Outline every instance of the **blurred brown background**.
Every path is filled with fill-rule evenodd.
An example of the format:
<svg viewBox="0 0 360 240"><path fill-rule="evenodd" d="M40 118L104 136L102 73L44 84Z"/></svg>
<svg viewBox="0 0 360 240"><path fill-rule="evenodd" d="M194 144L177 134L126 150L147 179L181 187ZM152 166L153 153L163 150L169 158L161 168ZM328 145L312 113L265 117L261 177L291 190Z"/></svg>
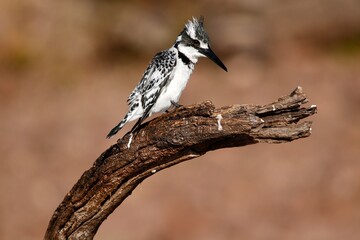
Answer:
<svg viewBox="0 0 360 240"><path fill-rule="evenodd" d="M210 99L218 106L240 103L264 104L290 92L298 85L302 86L313 104L318 104L319 113L313 117L313 133L311 137L287 144L275 145L262 144L213 152L193 161L187 162L158 173L141 184L134 193L103 223L95 239L155 240L168 239L224 239L273 240L286 239L305 240L360 239L360 1L356 0L244 0L175 2L163 1L81 1L1 0L0 5L0 191L0 239L41 239L54 210L79 177L116 138L105 139L106 134L126 113L126 98L140 79L151 57L157 52L171 46L186 21L192 16L204 15L206 28L212 41L212 47L230 70L227 74L208 59L201 59L179 103L186 105ZM121 136L131 128L130 124L116 136Z"/></svg>

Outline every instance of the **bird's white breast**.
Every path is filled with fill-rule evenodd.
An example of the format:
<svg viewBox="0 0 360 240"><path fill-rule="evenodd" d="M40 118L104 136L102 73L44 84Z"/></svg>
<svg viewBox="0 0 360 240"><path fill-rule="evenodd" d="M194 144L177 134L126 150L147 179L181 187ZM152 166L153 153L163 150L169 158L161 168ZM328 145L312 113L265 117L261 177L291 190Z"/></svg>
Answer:
<svg viewBox="0 0 360 240"><path fill-rule="evenodd" d="M178 102L182 92L186 86L186 85L193 70L193 67L189 68L189 66L184 64L179 58L178 60L173 73L169 80L169 84L164 88L158 99L154 105L152 109L152 113L161 112L162 112L168 109L171 105L171 101L176 102Z"/></svg>

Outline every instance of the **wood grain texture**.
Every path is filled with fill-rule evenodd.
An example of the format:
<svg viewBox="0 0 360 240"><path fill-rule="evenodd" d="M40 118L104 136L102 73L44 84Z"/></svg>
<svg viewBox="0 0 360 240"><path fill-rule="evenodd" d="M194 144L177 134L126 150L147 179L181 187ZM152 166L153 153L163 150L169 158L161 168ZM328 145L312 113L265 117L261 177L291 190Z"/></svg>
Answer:
<svg viewBox="0 0 360 240"><path fill-rule="evenodd" d="M234 105L217 108L209 101L197 104L179 108L142 125L137 135L132 138L130 149L128 146L130 135L128 134L121 138L98 158L90 169L85 172L57 208L51 219L44 239L93 239L102 222L129 196L139 183L161 170L184 161L196 158L212 150L231 147L237 147L264 142L269 143L283 143L310 136L311 132L311 121L300 122L298 121L316 113L317 109L315 105L308 107L302 107L308 100L299 86L292 93L266 105Z"/></svg>

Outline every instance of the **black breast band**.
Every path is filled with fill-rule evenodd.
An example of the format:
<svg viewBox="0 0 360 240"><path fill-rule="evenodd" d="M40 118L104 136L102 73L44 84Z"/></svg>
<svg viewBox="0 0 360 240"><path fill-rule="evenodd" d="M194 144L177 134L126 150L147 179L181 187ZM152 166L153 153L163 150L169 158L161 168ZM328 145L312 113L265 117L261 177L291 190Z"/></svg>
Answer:
<svg viewBox="0 0 360 240"><path fill-rule="evenodd" d="M178 55L181 60L182 60L185 65L190 65L188 64L192 63L190 59L184 54L182 52L178 51Z"/></svg>

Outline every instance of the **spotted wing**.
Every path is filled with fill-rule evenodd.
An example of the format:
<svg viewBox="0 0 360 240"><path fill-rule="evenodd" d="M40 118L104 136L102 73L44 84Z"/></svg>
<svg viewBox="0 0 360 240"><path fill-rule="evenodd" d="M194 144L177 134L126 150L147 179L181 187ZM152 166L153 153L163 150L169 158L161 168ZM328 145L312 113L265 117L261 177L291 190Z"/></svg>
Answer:
<svg viewBox="0 0 360 240"><path fill-rule="evenodd" d="M155 55L145 72L140 82L131 94L128 99L129 105L130 105L140 99L142 106L144 112L142 117L138 121L133 128L132 132L148 117L152 108L156 102L163 88L163 87L167 85L169 80L173 73L176 62L176 55L175 51L166 50L168 51L162 51Z"/></svg>

